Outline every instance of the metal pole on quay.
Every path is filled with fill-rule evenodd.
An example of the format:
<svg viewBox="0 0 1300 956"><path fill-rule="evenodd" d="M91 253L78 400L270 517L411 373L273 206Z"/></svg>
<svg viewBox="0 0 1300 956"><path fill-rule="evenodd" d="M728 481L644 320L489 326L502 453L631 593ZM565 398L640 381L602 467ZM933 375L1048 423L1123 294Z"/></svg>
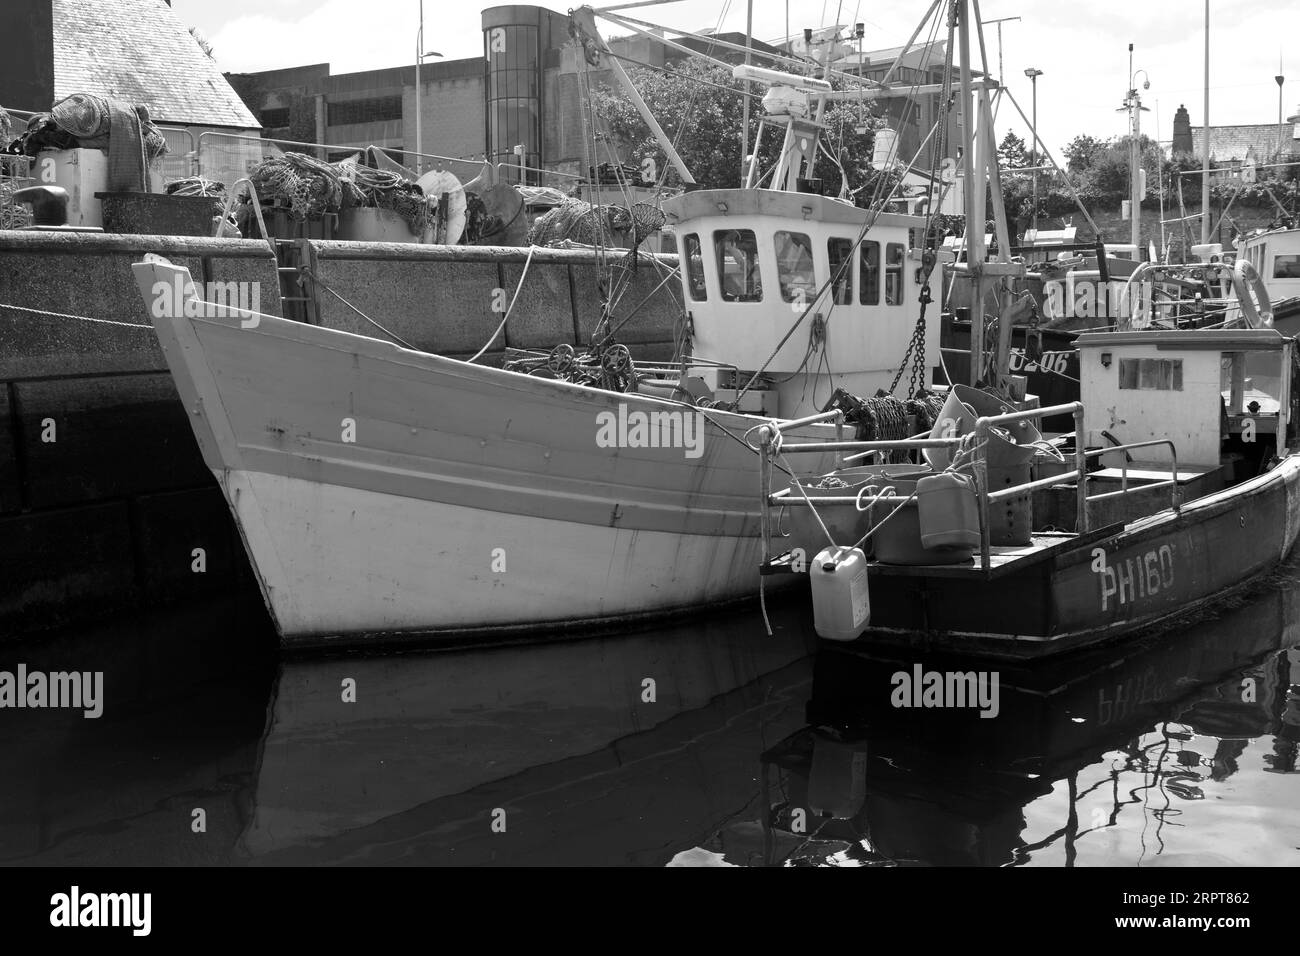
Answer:
<svg viewBox="0 0 1300 956"><path fill-rule="evenodd" d="M421 157L423 153L422 130L422 96L421 65L424 58L431 57L442 57L441 53L432 51L428 52L423 51L423 0L419 1L419 26L417 34L415 76L415 168L417 175L421 172Z"/></svg>

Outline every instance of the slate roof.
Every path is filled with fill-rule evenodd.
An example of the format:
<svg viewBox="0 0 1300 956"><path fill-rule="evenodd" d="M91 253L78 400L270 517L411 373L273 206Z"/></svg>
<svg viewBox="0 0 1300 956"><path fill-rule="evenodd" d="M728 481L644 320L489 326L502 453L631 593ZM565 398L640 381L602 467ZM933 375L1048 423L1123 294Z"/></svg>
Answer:
<svg viewBox="0 0 1300 956"><path fill-rule="evenodd" d="M1278 151L1279 140L1278 123L1210 127L1210 154L1213 161L1222 162L1251 159L1260 162L1274 158ZM1191 126L1192 156L1198 159L1202 157L1202 127ZM1292 139L1293 129L1292 124L1284 124L1282 128L1286 151L1296 148Z"/></svg>
<svg viewBox="0 0 1300 956"><path fill-rule="evenodd" d="M59 99L76 92L118 97L147 106L154 122L176 125L197 125L257 129L261 126L223 76L216 62L207 57L165 0L53 0L55 98Z"/></svg>

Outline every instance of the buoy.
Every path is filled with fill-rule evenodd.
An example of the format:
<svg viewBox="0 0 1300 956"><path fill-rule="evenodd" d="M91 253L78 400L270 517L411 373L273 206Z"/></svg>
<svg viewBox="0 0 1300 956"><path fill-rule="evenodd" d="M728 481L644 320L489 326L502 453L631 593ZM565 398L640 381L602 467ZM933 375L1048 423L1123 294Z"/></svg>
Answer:
<svg viewBox="0 0 1300 956"><path fill-rule="evenodd" d="M814 612L815 631L823 638L839 641L853 641L866 629L870 615L867 563L864 552L859 548L835 547L824 549L818 553L809 568Z"/></svg>
<svg viewBox="0 0 1300 956"><path fill-rule="evenodd" d="M967 476L947 472L919 479L917 486L918 517L922 544L926 548L951 548L974 549L980 546L978 503L973 481Z"/></svg>
<svg viewBox="0 0 1300 956"><path fill-rule="evenodd" d="M897 152L898 136L897 131L887 127L876 130L874 139L871 165L877 169L885 169L893 166L897 161Z"/></svg>

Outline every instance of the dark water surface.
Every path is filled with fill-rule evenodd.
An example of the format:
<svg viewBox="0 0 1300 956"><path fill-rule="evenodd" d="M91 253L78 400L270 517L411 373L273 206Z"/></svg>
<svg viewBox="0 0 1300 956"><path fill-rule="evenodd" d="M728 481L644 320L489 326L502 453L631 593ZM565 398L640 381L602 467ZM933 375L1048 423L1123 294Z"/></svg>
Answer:
<svg viewBox="0 0 1300 956"><path fill-rule="evenodd" d="M1019 865L1140 866L1300 864L1300 586L1289 580L1269 586L1215 616L1122 646L1039 666L956 663L902 652L878 661L815 642L806 610L789 604L774 609L772 638L756 612L743 611L608 637L488 650L279 660L265 614L254 597L83 630L40 645L0 644L0 669L104 671L104 713L96 720L68 710L0 709L0 862L10 865L192 864ZM893 707L894 674L922 669L996 669L999 677L998 712Z"/></svg>

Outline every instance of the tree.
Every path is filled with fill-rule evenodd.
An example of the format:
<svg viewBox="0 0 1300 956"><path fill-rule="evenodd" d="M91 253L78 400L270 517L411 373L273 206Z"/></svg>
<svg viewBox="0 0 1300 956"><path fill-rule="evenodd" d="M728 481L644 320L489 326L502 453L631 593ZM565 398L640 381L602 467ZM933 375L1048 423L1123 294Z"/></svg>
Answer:
<svg viewBox="0 0 1300 956"><path fill-rule="evenodd" d="M1023 168L1034 165L1032 158L1023 139L1014 132L1008 131L998 148L998 158L1000 166L1004 169L1012 169Z"/></svg>
<svg viewBox="0 0 1300 956"><path fill-rule="evenodd" d="M628 68L629 77L698 183L708 188L732 188L740 186L741 149L744 83L733 79L728 68L688 58L661 71L640 67ZM821 152L814 167L827 193L838 194L844 174L848 179L848 189L865 202L877 186L879 174L869 167L875 131L883 122L872 112L854 104L830 104L821 118L827 130L823 144L836 163ZM592 90L594 111L607 130L621 161L638 164L652 156L661 170L668 159L624 91L598 87ZM781 140L769 130L759 149L759 170L770 171L777 159ZM752 138L763 110L757 94L751 101ZM667 182L675 182L676 171L669 171ZM613 157L601 155L597 161L608 161Z"/></svg>
<svg viewBox="0 0 1300 956"><path fill-rule="evenodd" d="M1086 134L1079 134L1063 150L1068 170L1073 173L1081 173L1093 167L1096 161L1113 141L1100 139Z"/></svg>

